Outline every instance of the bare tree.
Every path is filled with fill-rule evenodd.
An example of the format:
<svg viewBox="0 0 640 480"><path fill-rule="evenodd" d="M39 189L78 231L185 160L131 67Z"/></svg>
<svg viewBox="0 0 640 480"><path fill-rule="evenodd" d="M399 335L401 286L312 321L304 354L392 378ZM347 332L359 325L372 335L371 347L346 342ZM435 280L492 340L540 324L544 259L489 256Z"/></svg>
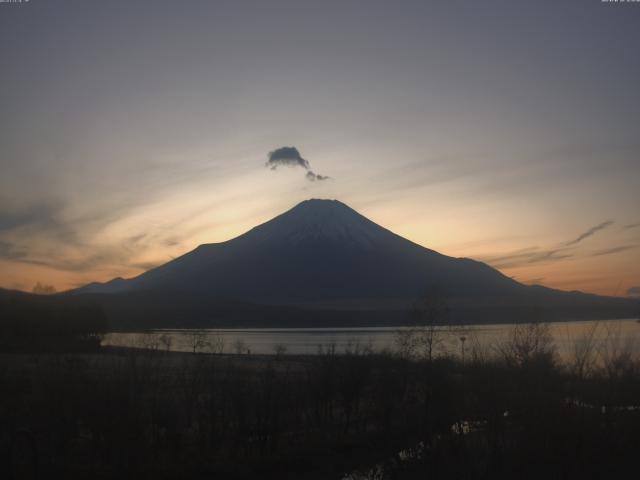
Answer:
<svg viewBox="0 0 640 480"><path fill-rule="evenodd" d="M506 340L497 345L497 350L508 364L519 366L523 366L533 361L542 359L553 360L555 353L555 347L553 338L548 324L537 322L522 324L516 324Z"/></svg>
<svg viewBox="0 0 640 480"><path fill-rule="evenodd" d="M240 354L244 353L248 351L248 347L246 343L243 339L239 338L238 338L234 341L233 346L233 348L236 354Z"/></svg>
<svg viewBox="0 0 640 480"><path fill-rule="evenodd" d="M449 323L449 310L446 301L440 292L436 288L431 288L414 304L411 312L414 320L415 327L417 348L420 354L431 362L437 350L442 344L445 338L447 332L445 328Z"/></svg>
<svg viewBox="0 0 640 480"><path fill-rule="evenodd" d="M225 340L223 336L217 333L209 337L208 345L211 353L216 354L220 354L224 353L225 345Z"/></svg>
<svg viewBox="0 0 640 480"><path fill-rule="evenodd" d="M401 328L396 331L394 337L394 342L396 350L402 358L410 358L414 356L418 346L417 331L415 327L411 327L407 328Z"/></svg>
<svg viewBox="0 0 640 480"><path fill-rule="evenodd" d="M164 333L159 337L159 341L165 349L166 351L170 351L172 342L172 338L170 334L166 333Z"/></svg>
<svg viewBox="0 0 640 480"><path fill-rule="evenodd" d="M476 330L469 328L465 334L466 339L465 344L465 348L466 356L475 364L486 364L488 361L491 354L491 350L488 345L487 345L481 341Z"/></svg>
<svg viewBox="0 0 640 480"><path fill-rule="evenodd" d="M634 367L634 363L635 337L623 335L619 325L613 324L607 324L605 327L605 336L603 340L600 344L599 352L601 365L607 378L612 379L623 377L627 374L629 369Z"/></svg>
<svg viewBox="0 0 640 480"><path fill-rule="evenodd" d="M593 322L581 336L573 341L570 352L569 367L571 371L577 378L584 379L591 375L594 371L597 365L598 340L599 322Z"/></svg>
<svg viewBox="0 0 640 480"><path fill-rule="evenodd" d="M159 339L157 334L150 332L146 332L141 334L138 340L138 345L149 352L154 352L158 350L160 345Z"/></svg>
<svg viewBox="0 0 640 480"><path fill-rule="evenodd" d="M273 346L273 348L274 352L277 357L281 357L285 355L287 351L287 349L286 345L280 343Z"/></svg>
<svg viewBox="0 0 640 480"><path fill-rule="evenodd" d="M190 331L187 337L188 339L188 344L192 350L194 354L200 350L208 346L209 344L207 340L207 336L205 332L197 330L192 330L194 331Z"/></svg>
<svg viewBox="0 0 640 480"><path fill-rule="evenodd" d="M320 344L317 345L317 355L320 356L326 355L329 356L334 356L336 353L336 345L335 343L331 343L326 345Z"/></svg>

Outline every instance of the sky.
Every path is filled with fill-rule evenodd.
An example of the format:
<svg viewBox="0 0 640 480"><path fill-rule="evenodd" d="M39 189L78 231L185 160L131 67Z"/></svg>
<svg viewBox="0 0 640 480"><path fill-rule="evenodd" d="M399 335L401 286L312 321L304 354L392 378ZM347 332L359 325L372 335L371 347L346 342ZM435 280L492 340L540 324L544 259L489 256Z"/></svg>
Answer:
<svg viewBox="0 0 640 480"><path fill-rule="evenodd" d="M309 198L336 198L383 226L415 242L449 256L478 258L523 283L612 295L640 294L640 60L640 3L593 0L479 1L299 1L31 0L0 5L0 287L48 292L120 276L128 278L183 254L201 244L228 240Z"/></svg>

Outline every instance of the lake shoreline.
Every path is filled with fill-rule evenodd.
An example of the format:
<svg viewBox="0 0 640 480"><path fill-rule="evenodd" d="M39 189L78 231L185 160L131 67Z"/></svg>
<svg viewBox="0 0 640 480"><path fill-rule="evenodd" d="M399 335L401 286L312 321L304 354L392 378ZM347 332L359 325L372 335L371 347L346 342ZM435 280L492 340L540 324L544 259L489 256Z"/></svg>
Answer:
<svg viewBox="0 0 640 480"><path fill-rule="evenodd" d="M191 331L235 331L308 331L329 329L338 330L397 329L416 328L418 325L407 323L378 324L364 325L357 324L340 326L330 325L282 326L272 326L236 325L232 326L172 327L128 328L120 328L108 329L106 333L145 333ZM506 321L492 321L469 323L436 323L436 327L466 328L514 325L532 323L532 321L527 320L520 322ZM640 324L640 318L636 319L624 316L610 318L595 318L591 319L577 318L558 320L542 320L538 323L560 324L567 323L594 322L635 321Z"/></svg>
<svg viewBox="0 0 640 480"><path fill-rule="evenodd" d="M412 334L420 335L421 327L399 326L391 327L294 328L176 329L161 329L136 332L113 332L104 336L102 345L107 346L133 347L160 350L166 349L187 352L251 354L256 355L284 354L289 355L315 355L329 351L340 353L363 349L378 353L396 351L400 337ZM574 352L576 343L590 336L595 342L613 341L625 343L631 351L640 351L640 323L633 319L611 320L554 322L546 323L560 357L566 357ZM506 324L489 323L481 325L447 326L433 327L438 337L437 355L452 356L462 355L464 351L490 351L510 337L517 326L531 324Z"/></svg>

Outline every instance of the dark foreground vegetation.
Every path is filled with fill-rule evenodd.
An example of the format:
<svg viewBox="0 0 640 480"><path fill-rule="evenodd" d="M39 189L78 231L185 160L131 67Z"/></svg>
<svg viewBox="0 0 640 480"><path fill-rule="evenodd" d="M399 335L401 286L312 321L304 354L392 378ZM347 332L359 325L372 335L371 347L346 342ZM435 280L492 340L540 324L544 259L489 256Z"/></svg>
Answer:
<svg viewBox="0 0 640 480"><path fill-rule="evenodd" d="M0 352L93 351L98 350L102 338L108 328L108 323L102 309L94 302L78 299L53 296L23 294L14 291L12 295L0 296Z"/></svg>
<svg viewBox="0 0 640 480"><path fill-rule="evenodd" d="M398 353L377 354L355 346L342 355L328 347L309 357L171 353L159 348L145 350L106 349L93 353L6 353L0 355L0 438L2 478L254 478L383 479L448 478L460 479L619 478L636 472L640 429L640 363L618 344L602 345L597 350L589 337L576 346L574 358L560 366L544 326L536 325L518 328L511 337L491 351L476 350L469 339L465 360L432 356L437 333L424 328L398 338Z"/></svg>

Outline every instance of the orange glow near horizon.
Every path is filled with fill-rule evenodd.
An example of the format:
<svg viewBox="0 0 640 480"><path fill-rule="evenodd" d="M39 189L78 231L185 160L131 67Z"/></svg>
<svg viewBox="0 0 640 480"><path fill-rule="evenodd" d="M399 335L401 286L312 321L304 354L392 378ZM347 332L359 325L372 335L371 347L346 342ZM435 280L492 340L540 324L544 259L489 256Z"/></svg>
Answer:
<svg viewBox="0 0 640 480"><path fill-rule="evenodd" d="M506 275L524 284L539 284L564 290L576 290L610 296L624 296L626 291L637 284L639 273L638 250L633 247L608 254L613 236L620 233L620 228L600 233L574 246L566 247L568 236L554 240L551 236L546 245L538 238L521 230L520 236L506 234L500 237L484 236L478 218L458 216L455 220L445 214L426 219L412 210L415 205L402 209L403 215L394 215L390 205L374 206L359 211L364 215L405 238L449 256L473 258L492 265ZM136 253L125 258L129 264L116 265L107 263L90 268L75 270L73 259L68 257L69 267L31 263L1 261L2 287L30 291L37 282L54 286L59 292L95 281L104 282L116 277L130 278L183 254L203 243L215 243L231 239L287 209L272 213L261 207L260 201L243 205L244 212L225 210L225 202L204 212L186 215L178 220L180 232L188 233L189 237L180 241L172 239L172 233L177 233L167 220L167 212L162 205L152 206L144 211L113 223L101 231L101 239L104 245L95 247L107 251L132 250ZM128 234L134 231L134 225L149 225L149 233L141 233L132 244ZM182 205L198 212L197 201L188 195L180 199ZM142 235L162 237L149 247L144 244ZM491 231L497 231L498 220L492 225L483 224ZM556 254L543 258L554 250L560 250L563 255ZM119 245L120 238L127 238L127 244Z"/></svg>

